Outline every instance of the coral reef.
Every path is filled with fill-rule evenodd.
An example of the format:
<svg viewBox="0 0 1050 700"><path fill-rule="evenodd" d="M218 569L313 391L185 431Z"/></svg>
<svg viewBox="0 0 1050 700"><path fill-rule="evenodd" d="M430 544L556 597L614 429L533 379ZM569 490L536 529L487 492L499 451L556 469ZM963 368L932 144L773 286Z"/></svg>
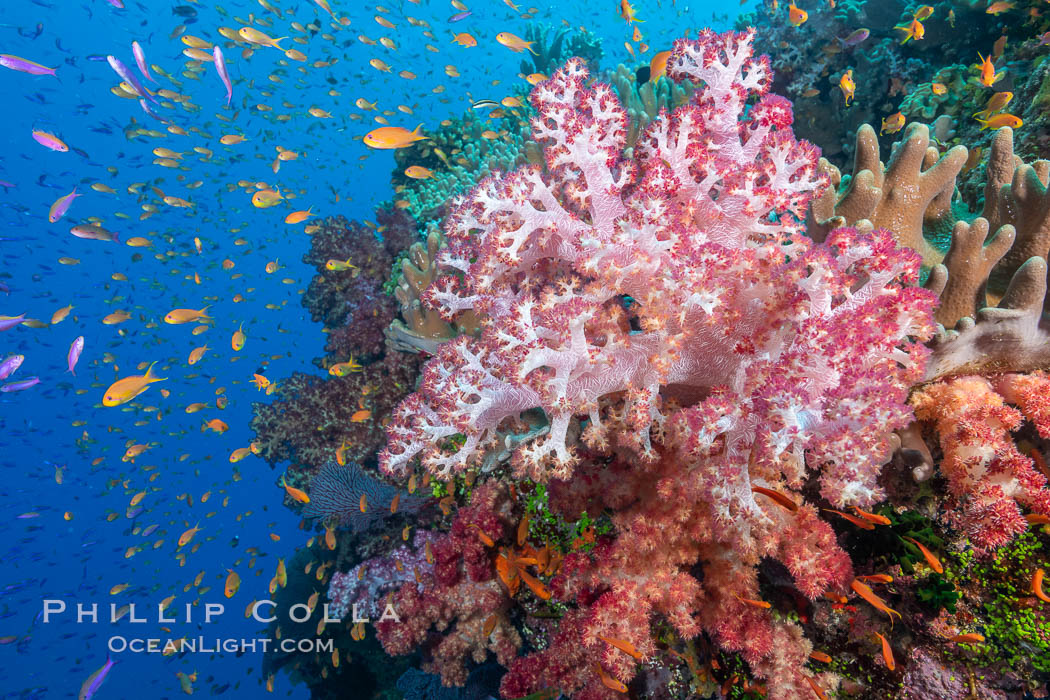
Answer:
<svg viewBox="0 0 1050 700"><path fill-rule="evenodd" d="M649 625L662 618L684 640L706 629L724 648L741 651L756 676L769 679L770 698L800 697L814 683L830 687L834 679L800 672L810 648L798 626L764 611L757 568L762 556L781 561L806 599L848 586L853 573L830 528L797 491L811 477L819 481L822 496L838 506L872 504L882 496L876 478L889 450L888 430L907 426L906 388L922 375L934 296L916 286L919 256L896 246L888 232L838 229L817 246L801 235L800 217L823 183L812 146L793 140L790 104L769 94L769 62L751 58L751 35L701 33L699 42L677 41L667 67L670 78L702 84L691 104L653 122L628 161L623 156L628 118L607 84L588 85L584 66L573 61L532 92L534 137L546 147L547 170L532 167L483 181L467 198L457 201L444 226L450 246L437 258L441 268L459 273L439 278L423 295L450 320L470 309L483 319L480 337L461 336L442 345L425 367L422 386L396 410L380 462L387 474L406 476L417 454L426 470L444 478L481 464L489 451L530 426L523 416L540 408L549 430L516 447L509 466L517 478L600 481L606 461L581 458L575 435L591 450L631 460L636 501L613 515L617 536L598 545L594 555L568 556L551 590L577 611L563 616L553 638L572 668L528 656L515 660L503 685L505 694L553 685L585 697L605 697L611 684L632 679L636 665L601 639L617 639L644 658L656 652ZM414 586L403 589L413 610L424 604Z"/></svg>
<svg viewBox="0 0 1050 700"><path fill-rule="evenodd" d="M250 425L256 436L257 453L273 466L290 459L298 469L312 475L323 465L336 459L336 451L343 447L346 461L363 462L370 460L384 441L384 431L377 418L387 415L414 386L418 366L414 358L395 353L356 372L342 377L321 377L297 372L279 383L272 403L253 403L254 416ZM369 411L369 419L353 421L358 411ZM289 484L303 488L302 484L289 478Z"/></svg>
<svg viewBox="0 0 1050 700"><path fill-rule="evenodd" d="M498 580L482 539L499 540L508 528L509 501L505 487L493 482L475 489L470 505L460 509L448 533L425 541L431 544L432 570L420 571L416 580L403 584L389 599L401 620L381 620L376 626L378 638L389 654L396 655L406 654L428 641L423 670L440 675L445 685L463 685L468 677L467 663L471 659L481 665L491 651L502 666L510 665L521 645L520 635L503 614L510 603L507 594ZM435 641L429 634L433 626L445 634Z"/></svg>
<svg viewBox="0 0 1050 700"><path fill-rule="evenodd" d="M582 27L578 30L573 30L567 27L555 27L542 23L530 23L526 30L526 40L534 43L533 52L529 56L529 60L521 61L521 70L523 74L539 73L548 75L568 59L574 57L582 59L592 73L598 72L600 60L604 54L600 37Z"/></svg>
<svg viewBox="0 0 1050 700"><path fill-rule="evenodd" d="M344 465L332 463L323 465L311 483L310 501L303 509L303 516L347 527L356 532L365 531L384 521L387 516L397 512L413 513L423 507L427 499L416 497L378 480L368 474L355 463L351 462Z"/></svg>

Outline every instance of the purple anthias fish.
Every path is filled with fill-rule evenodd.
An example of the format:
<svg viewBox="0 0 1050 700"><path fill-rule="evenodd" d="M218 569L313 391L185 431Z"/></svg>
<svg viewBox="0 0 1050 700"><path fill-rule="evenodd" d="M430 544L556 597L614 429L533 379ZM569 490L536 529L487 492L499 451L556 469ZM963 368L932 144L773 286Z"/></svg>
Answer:
<svg viewBox="0 0 1050 700"><path fill-rule="evenodd" d="M0 317L0 331L6 331L22 324L25 319L24 313L14 317Z"/></svg>
<svg viewBox="0 0 1050 700"><path fill-rule="evenodd" d="M155 112L154 112L147 102L143 99L139 99L139 103L142 109L145 113L153 118L158 120L166 124L170 122Z"/></svg>
<svg viewBox="0 0 1050 700"><path fill-rule="evenodd" d="M452 23L460 21L472 15L472 11L464 11L453 15L448 19L448 23Z"/></svg>
<svg viewBox="0 0 1050 700"><path fill-rule="evenodd" d="M83 195L78 195L75 188L70 194L62 196L53 203L50 208L48 218L50 223L55 223L63 217L71 206L75 198Z"/></svg>
<svg viewBox="0 0 1050 700"><path fill-rule="evenodd" d="M157 83L157 81L150 75L143 50L141 46L137 41L132 41L132 47L137 66L140 72L144 77L152 82Z"/></svg>
<svg viewBox="0 0 1050 700"><path fill-rule="evenodd" d="M219 76L227 90L227 106L228 108L232 100L232 92L233 94L232 84L228 73L223 54L220 47L216 45L213 52L214 63Z"/></svg>
<svg viewBox="0 0 1050 700"><path fill-rule="evenodd" d="M122 0L107 0L111 6L120 9L124 9L124 5Z"/></svg>
<svg viewBox="0 0 1050 700"><path fill-rule="evenodd" d="M838 39L844 48L849 48L858 45L867 39L870 35L870 30L866 28L861 28L856 30L843 39L842 38Z"/></svg>
<svg viewBox="0 0 1050 700"><path fill-rule="evenodd" d="M155 104L159 104L157 101L138 80L130 70L118 59L111 55L107 55L107 60L112 69L125 81L135 89L140 97L147 99Z"/></svg>
<svg viewBox="0 0 1050 700"><path fill-rule="evenodd" d="M17 56L5 54L0 54L0 66L14 70L34 75L48 75L55 76L57 69L44 66Z"/></svg>
<svg viewBox="0 0 1050 700"><path fill-rule="evenodd" d="M26 390L40 383L39 377L34 376L26 379L13 382L0 386L0 391L5 393Z"/></svg>
<svg viewBox="0 0 1050 700"><path fill-rule="evenodd" d="M107 678L110 671L115 663L107 653L107 662L87 678L81 686L78 696L78 700L90 700L95 694Z"/></svg>
<svg viewBox="0 0 1050 700"><path fill-rule="evenodd" d="M5 359L0 365L0 380L6 379L18 369L22 364L24 360L24 355L14 355Z"/></svg>
<svg viewBox="0 0 1050 700"><path fill-rule="evenodd" d="M71 344L67 356L68 371L75 376L75 367L77 364L84 348L84 336L78 336Z"/></svg>

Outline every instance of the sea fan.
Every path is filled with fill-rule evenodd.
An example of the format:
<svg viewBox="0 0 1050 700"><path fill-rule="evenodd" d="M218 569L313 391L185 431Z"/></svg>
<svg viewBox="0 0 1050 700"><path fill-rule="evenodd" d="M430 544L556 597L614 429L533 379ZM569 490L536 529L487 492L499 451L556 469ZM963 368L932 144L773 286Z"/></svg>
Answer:
<svg viewBox="0 0 1050 700"><path fill-rule="evenodd" d="M325 520L336 520L342 526L351 528L355 532L365 532L392 514L391 504L398 495L397 511L417 512L429 499L412 496L367 474L359 465L351 462L344 466L330 462L322 467L311 483L310 501L303 510L304 517Z"/></svg>

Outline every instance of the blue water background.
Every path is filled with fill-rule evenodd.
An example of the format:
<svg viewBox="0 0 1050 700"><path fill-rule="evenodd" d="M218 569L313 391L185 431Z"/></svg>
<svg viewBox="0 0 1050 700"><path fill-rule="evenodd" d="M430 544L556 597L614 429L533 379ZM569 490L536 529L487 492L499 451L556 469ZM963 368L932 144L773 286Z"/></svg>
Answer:
<svg viewBox="0 0 1050 700"><path fill-rule="evenodd" d="M198 82L181 77L184 43L168 36L181 21L168 2L131 2L117 10L108 3L12 0L0 6L0 51L58 68L58 79L0 69L4 147L0 155L0 179L15 186L1 188L3 270L0 313L48 320L61 306L75 305L69 319L45 330L20 327L0 335L0 353L27 357L11 380L36 375L43 383L27 392L0 394L0 463L4 484L0 521L0 637L17 636L17 641L0 646L0 698L75 697L82 681L105 661L110 635L258 637L262 628L242 615L249 600L263 598L279 557L289 558L308 536L282 504L275 471L253 456L238 464L244 479L233 483L229 453L250 443L250 403L263 397L248 381L257 370L276 381L295 371L320 372L308 361L322 353L324 336L298 303L314 271L299 260L310 243L301 226L284 225L287 212L310 207L318 214L370 220L377 202L390 199L391 154L368 150L358 139L377 124L353 103L360 96L394 112L389 122L410 128L463 113L473 99L500 99L520 88L520 58L493 40L500 30L524 36L528 21L584 26L604 38L603 68L631 60L624 47L632 29L617 14L617 0L547 4L520 2L521 9L538 6L537 20L523 20L499 0L471 1L472 16L451 26L447 19L458 11L447 2L385 2L387 15L366 4L332 0L333 10L352 19L331 43L315 35L307 45L281 42L315 60L339 59L331 68L316 68L285 59L278 50L259 48L250 60L223 44L234 86L233 110L225 110L225 90L210 65ZM172 656L123 654L96 698L182 698L176 672L198 673L195 695L262 698L261 654ZM131 41L139 40L148 58L184 83L179 88L157 75L161 85L188 95L200 111L154 109L184 128L196 127L208 134L127 140L123 131L132 121L163 132L165 125L109 91L119 81L104 60L89 60L113 54L134 70ZM186 33L221 42L217 26L240 27L249 13L275 21L271 36L287 35L290 21L330 23L314 2L273 0L283 20L254 2L211 4L188 4L199 14ZM750 9L731 2L635 2L652 53L691 28L727 29L732 19L712 23L712 15ZM139 364L156 360L166 381L151 388L134 405L160 407L163 415L100 406L103 388ZM174 593L173 611L192 601L226 603L226 614L213 625L175 624L167 635L154 618L156 603ZM100 605L100 624L75 624L70 613L47 625L36 619L45 597ZM122 237L150 237L154 247L141 248L73 238L68 229L93 215ZM128 186L137 181L195 203L192 210L164 206L146 220ZM161 322L167 310L210 305L216 326L201 336ZM243 189L226 186L241 179L270 183L296 198L273 209L255 209ZM105 623L110 603L149 606L147 624ZM200 521L199 546L180 567L174 546L181 532ZM31 139L33 128L54 132L79 152L51 153ZM81 195L58 224L47 223L48 207L75 187ZM153 166L153 147L184 152L185 171ZM64 372L68 346L80 334L87 344L75 378ZM228 566L241 573L241 591L228 602L221 593ZM275 145L298 151L302 157L271 173ZM153 446L132 464L120 461L128 439ZM118 309L130 310L134 318L118 326L102 326L100 318ZM229 337L242 321L249 340L241 353L230 350ZM201 422L217 416L230 425L225 435L200 432ZM308 696L279 673L274 695ZM398 51L362 44L359 35L394 38ZM449 43L459 30L473 33L480 45L470 50ZM132 494L149 489L135 520L124 515ZM185 364L190 350L206 342L212 349L196 367ZM249 141L226 149L217 141L223 133L243 133ZM404 20L407 14L429 22L434 40ZM182 590L203 569L206 594ZM394 74L379 73L367 64L375 56L392 65ZM229 406L215 410L215 388L226 386ZM201 162L194 145L213 149L214 162ZM332 112L324 121L306 114L313 105ZM208 401L210 409L187 416L184 407ZM148 539L130 531L152 524L160 526ZM90 190L95 181L114 187L116 195ZM274 259L285 267L269 276L263 266ZM260 550L254 568L248 568L248 546ZM138 543L146 548L127 560L124 551ZM193 252L193 236L203 239L203 256ZM374 16L388 17L397 29L384 29ZM462 77L446 77L446 64L456 65ZM419 77L406 81L395 74L407 68ZM55 483L55 465L64 467L64 484ZM80 265L59 265L60 256L78 258ZM237 264L230 272L219 267L227 256ZM124 582L130 587L111 597L110 588ZM111 352L120 371L100 359ZM110 279L114 271L128 275L126 283ZM413 116L396 111L399 104L412 106Z"/></svg>

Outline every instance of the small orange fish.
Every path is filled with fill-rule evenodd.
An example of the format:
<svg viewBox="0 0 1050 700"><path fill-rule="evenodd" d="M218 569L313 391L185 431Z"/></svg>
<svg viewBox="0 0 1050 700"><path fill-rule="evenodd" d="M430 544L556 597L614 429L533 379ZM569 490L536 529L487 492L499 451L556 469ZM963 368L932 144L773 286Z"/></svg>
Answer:
<svg viewBox="0 0 1050 700"><path fill-rule="evenodd" d="M367 421L371 416L371 411L367 410L357 410L350 418L351 422L358 423Z"/></svg>
<svg viewBox="0 0 1050 700"><path fill-rule="evenodd" d="M925 27L916 17L907 25L900 25L894 28L903 32L904 38L901 43L904 44L913 39L917 41L924 39L925 33Z"/></svg>
<svg viewBox="0 0 1050 700"><path fill-rule="evenodd" d="M798 512L798 506L795 502L780 492L770 489L758 486L751 486L752 493L757 493L766 496L782 507L791 512Z"/></svg>
<svg viewBox="0 0 1050 700"><path fill-rule="evenodd" d="M877 636L881 642L882 650L882 655L888 669L891 671L895 670L895 660L889 643L884 636L877 632L873 632Z"/></svg>
<svg viewBox="0 0 1050 700"><path fill-rule="evenodd" d="M824 663L831 663L832 659L828 654L822 652L816 651L812 651L809 656L812 659Z"/></svg>
<svg viewBox="0 0 1050 700"><path fill-rule="evenodd" d="M1023 120L1017 116L1007 113L1003 113L992 116L987 119L975 118L982 126L980 130L991 129L998 129L1004 127L1009 127L1013 129L1020 128L1023 124Z"/></svg>
<svg viewBox="0 0 1050 700"><path fill-rule="evenodd" d="M955 643L959 643L970 644L985 642L985 637L978 633L965 633L963 634L959 634L952 637L948 640Z"/></svg>
<svg viewBox="0 0 1050 700"><path fill-rule="evenodd" d="M470 34L466 32L462 32L457 34L456 34L451 43L456 43L465 47L477 47L477 40Z"/></svg>
<svg viewBox="0 0 1050 700"><path fill-rule="evenodd" d="M980 83L987 87L991 87L998 81L1002 74L997 74L993 63L991 57L983 57L978 52L979 61L980 79Z"/></svg>
<svg viewBox="0 0 1050 700"><path fill-rule="evenodd" d="M852 590L874 607L879 610L888 614L892 625L893 613L902 618L899 612L888 607L883 600L872 591L870 587L855 578L850 585Z"/></svg>
<svg viewBox="0 0 1050 700"><path fill-rule="evenodd" d="M310 502L310 498L305 492L300 489L287 485L282 476L281 485L292 500L296 502L305 504Z"/></svg>
<svg viewBox="0 0 1050 700"><path fill-rule="evenodd" d="M1044 602L1050 603L1050 597L1044 591L1042 586L1045 573L1042 568L1038 568L1033 574L1032 583L1032 589L1037 598Z"/></svg>
<svg viewBox="0 0 1050 700"><path fill-rule="evenodd" d="M761 600L750 599L744 598L738 595L734 594L734 598L735 597L742 602L751 606L764 609L771 609L771 603Z"/></svg>
<svg viewBox="0 0 1050 700"><path fill-rule="evenodd" d="M388 126L375 129L364 136L363 141L367 146L377 149L392 149L405 148L418 141L430 138L421 134L422 123L413 130L409 131L401 127Z"/></svg>
<svg viewBox="0 0 1050 700"><path fill-rule="evenodd" d="M844 512L831 509L824 509L825 511L834 513L842 517L860 528L867 530L873 530L875 526L871 523L863 519Z"/></svg>
<svg viewBox="0 0 1050 700"><path fill-rule="evenodd" d="M631 656L637 660L642 660L643 656L632 644L626 641L615 638L611 638L599 635L600 639Z"/></svg>
<svg viewBox="0 0 1050 700"><path fill-rule="evenodd" d="M792 2L788 5L789 15L789 21L794 27L799 27L808 20L808 12L799 8Z"/></svg>
<svg viewBox="0 0 1050 700"><path fill-rule="evenodd" d="M1016 3L1011 0L1000 0L995 2L994 2L986 8L986 14L997 15L1012 9L1014 8Z"/></svg>
<svg viewBox="0 0 1050 700"><path fill-rule="evenodd" d="M920 551L928 564L936 573L941 574L943 573L943 567L935 555L918 541L910 537L902 537L916 546Z"/></svg>
<svg viewBox="0 0 1050 700"><path fill-rule="evenodd" d="M627 693L627 686L617 679L608 675L599 664L595 664L594 668L604 686L617 692L625 694Z"/></svg>
<svg viewBox="0 0 1050 700"><path fill-rule="evenodd" d="M883 584L887 584L893 582L893 576L886 574L876 574L872 575L867 575L857 576L858 579L866 582Z"/></svg>
<svg viewBox="0 0 1050 700"><path fill-rule="evenodd" d="M888 133L889 134L894 134L900 131L903 127L906 120L902 112L898 112L883 119L880 134ZM883 518L886 522L880 524L889 524L888 519Z"/></svg>
<svg viewBox="0 0 1050 700"><path fill-rule="evenodd" d="M368 508L367 497L367 493L362 493L359 503L359 508L361 513L366 513Z"/></svg>
<svg viewBox="0 0 1050 700"><path fill-rule="evenodd" d="M672 51L662 51L653 55L650 64L650 82L654 82L660 78L666 75L666 69L668 60Z"/></svg>
<svg viewBox="0 0 1050 700"><path fill-rule="evenodd" d="M890 525L891 523L890 519L884 516L869 512L863 510L856 506L852 506L856 514L868 521L878 525Z"/></svg>
<svg viewBox="0 0 1050 700"><path fill-rule="evenodd" d="M804 675L804 677L819 700L828 700L827 696L813 678Z"/></svg>
<svg viewBox="0 0 1050 700"><path fill-rule="evenodd" d="M931 90L935 95L940 96L945 95L948 91L947 86L942 83L936 82L931 83Z"/></svg>
<svg viewBox="0 0 1050 700"><path fill-rule="evenodd" d="M527 49L535 55L539 54L532 48L533 42L526 41L511 33L507 32L500 32L496 37L497 42L516 53L520 53Z"/></svg>
<svg viewBox="0 0 1050 700"><path fill-rule="evenodd" d="M842 76L839 82L839 86L843 93L845 100L845 106L848 107L853 102L856 86L853 77L853 69L848 69Z"/></svg>

